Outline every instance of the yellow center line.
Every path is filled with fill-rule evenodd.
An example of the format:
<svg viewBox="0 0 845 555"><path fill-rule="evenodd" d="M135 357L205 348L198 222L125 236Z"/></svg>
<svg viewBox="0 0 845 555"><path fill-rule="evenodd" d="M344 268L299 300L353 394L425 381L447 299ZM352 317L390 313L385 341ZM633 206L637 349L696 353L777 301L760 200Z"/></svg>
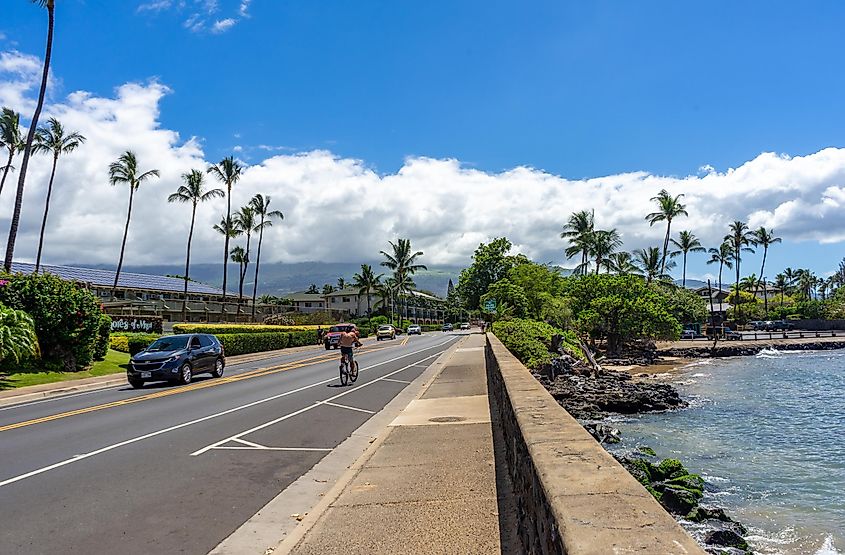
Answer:
<svg viewBox="0 0 845 555"><path fill-rule="evenodd" d="M335 354L322 354L317 356L290 362L277 366L256 369L232 376L190 384L183 387L175 388L121 400L83 408L7 425L0 427L0 432L11 430L51 421L111 408L169 396L195 390L218 386L239 381L273 374L339 359ZM369 352L375 352L389 347L379 347L377 348L361 348Z"/></svg>

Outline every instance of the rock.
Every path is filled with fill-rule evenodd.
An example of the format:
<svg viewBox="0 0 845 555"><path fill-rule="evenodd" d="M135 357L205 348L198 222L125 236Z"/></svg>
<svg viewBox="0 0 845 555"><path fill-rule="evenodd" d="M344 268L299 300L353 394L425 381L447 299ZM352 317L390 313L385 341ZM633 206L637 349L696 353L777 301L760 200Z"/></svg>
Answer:
<svg viewBox="0 0 845 555"><path fill-rule="evenodd" d="M742 550L748 550L748 545L745 539L738 534L730 530L715 530L707 533L704 538L704 544L711 545L736 548Z"/></svg>
<svg viewBox="0 0 845 555"><path fill-rule="evenodd" d="M704 481L698 474L689 474L681 476L666 481L666 485L673 485L683 487L683 488L703 492L704 488Z"/></svg>
<svg viewBox="0 0 845 555"><path fill-rule="evenodd" d="M702 495L697 495L691 490L673 486L666 486L663 490L659 502L670 512L677 515L688 515L696 506Z"/></svg>
<svg viewBox="0 0 845 555"><path fill-rule="evenodd" d="M582 425L595 439L601 443L619 443L621 440L621 432L616 428L600 423L587 423Z"/></svg>
<svg viewBox="0 0 845 555"><path fill-rule="evenodd" d="M656 457L656 455L655 451L651 448L647 446L638 446L638 451L644 454L649 456Z"/></svg>
<svg viewBox="0 0 845 555"><path fill-rule="evenodd" d="M658 474L654 476L654 480L669 480L690 474L688 472L681 462L677 459L666 459L661 461L657 467Z"/></svg>
<svg viewBox="0 0 845 555"><path fill-rule="evenodd" d="M711 508L700 506L698 506L685 517L685 519L694 522L701 522L707 520L717 520L727 522L734 522L724 511L722 508Z"/></svg>

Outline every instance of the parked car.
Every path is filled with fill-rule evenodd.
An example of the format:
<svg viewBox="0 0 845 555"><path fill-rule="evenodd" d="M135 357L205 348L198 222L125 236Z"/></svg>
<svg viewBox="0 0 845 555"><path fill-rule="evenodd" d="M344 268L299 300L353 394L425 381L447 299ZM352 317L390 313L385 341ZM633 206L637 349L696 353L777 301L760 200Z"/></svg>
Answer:
<svg viewBox="0 0 845 555"><path fill-rule="evenodd" d="M750 330L756 331L765 330L766 328L766 322L764 321L749 321L748 326L752 329Z"/></svg>
<svg viewBox="0 0 845 555"><path fill-rule="evenodd" d="M728 327L724 327L724 335L725 339L730 340L742 340L742 335Z"/></svg>
<svg viewBox="0 0 845 555"><path fill-rule="evenodd" d="M384 324L379 326L376 333L376 337L378 341L385 339L395 339L396 335L396 330L393 326L388 324Z"/></svg>
<svg viewBox="0 0 845 555"><path fill-rule="evenodd" d="M685 329L681 332L680 339L694 339L700 335L693 329Z"/></svg>
<svg viewBox="0 0 845 555"><path fill-rule="evenodd" d="M358 328L355 324L344 323L331 326L324 336L323 341L326 350L337 349L340 336L343 332L351 331Z"/></svg>
<svg viewBox="0 0 845 555"><path fill-rule="evenodd" d="M453 331L453 325L450 323L444 323L442 327L442 331L446 332L447 331Z"/></svg>
<svg viewBox="0 0 845 555"><path fill-rule="evenodd" d="M216 378L222 376L225 368L225 358L223 346L215 336L210 334L180 334L161 337L142 351L132 356L127 371L127 379L132 388L139 388L149 381L172 381L184 384L190 383L196 374L209 373Z"/></svg>
<svg viewBox="0 0 845 555"><path fill-rule="evenodd" d="M795 329L794 323L785 320L772 321L772 329L775 331L787 331Z"/></svg>
<svg viewBox="0 0 845 555"><path fill-rule="evenodd" d="M422 331L421 326L417 324L411 324L407 329L407 334L409 335L418 334L416 335L421 335Z"/></svg>
<svg viewBox="0 0 845 555"><path fill-rule="evenodd" d="M470 328L470 324L468 323L461 323L459 327L460 330L469 330Z"/></svg>

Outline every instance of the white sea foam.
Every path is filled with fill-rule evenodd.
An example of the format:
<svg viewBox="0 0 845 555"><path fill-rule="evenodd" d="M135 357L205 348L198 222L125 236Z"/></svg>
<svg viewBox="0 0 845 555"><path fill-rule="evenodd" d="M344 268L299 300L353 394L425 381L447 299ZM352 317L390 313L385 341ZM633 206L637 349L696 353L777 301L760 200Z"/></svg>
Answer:
<svg viewBox="0 0 845 555"><path fill-rule="evenodd" d="M842 551L837 550L833 543L833 537L829 534L825 539L822 546L815 552L815 555L842 555Z"/></svg>
<svg viewBox="0 0 845 555"><path fill-rule="evenodd" d="M694 378L709 377L711 376L711 374L703 373L694 373L696 374L692 374L690 377Z"/></svg>
<svg viewBox="0 0 845 555"><path fill-rule="evenodd" d="M759 352L756 356L756 358L780 358L782 355L781 351L775 349L769 348L765 348Z"/></svg>

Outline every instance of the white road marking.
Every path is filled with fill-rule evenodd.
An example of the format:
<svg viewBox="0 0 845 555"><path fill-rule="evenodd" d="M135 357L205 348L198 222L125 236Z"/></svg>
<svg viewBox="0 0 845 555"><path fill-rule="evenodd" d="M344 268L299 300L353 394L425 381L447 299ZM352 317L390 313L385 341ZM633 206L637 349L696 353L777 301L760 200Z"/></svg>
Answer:
<svg viewBox="0 0 845 555"><path fill-rule="evenodd" d="M333 450L333 448L311 448L271 447L262 447L258 448L242 446L220 446L218 447L214 447L213 450L233 450L254 451L258 450L277 451L287 451L310 452L329 452Z"/></svg>
<svg viewBox="0 0 845 555"><path fill-rule="evenodd" d="M370 414L375 414L375 412L370 410L360 408L336 403L326 401L321 403L322 405L326 405L335 407L345 409L362 412Z"/></svg>
<svg viewBox="0 0 845 555"><path fill-rule="evenodd" d="M411 382L409 381L397 379L390 378L386 378L382 381L387 381L397 383L406 384L410 384Z"/></svg>
<svg viewBox="0 0 845 555"><path fill-rule="evenodd" d="M233 441L236 441L244 445L249 446L253 448L262 449L266 448L267 447L256 443L241 439L242 438L237 438Z"/></svg>
<svg viewBox="0 0 845 555"><path fill-rule="evenodd" d="M68 459L4 480L0 482L0 488L31 477L36 476L55 469L125 446L206 421L284 397L337 380L337 376L317 382L289 391L196 419L123 441L83 454L76 455ZM444 345L449 341L447 341L390 359L383 362L374 364L360 370L364 371Z"/></svg>

